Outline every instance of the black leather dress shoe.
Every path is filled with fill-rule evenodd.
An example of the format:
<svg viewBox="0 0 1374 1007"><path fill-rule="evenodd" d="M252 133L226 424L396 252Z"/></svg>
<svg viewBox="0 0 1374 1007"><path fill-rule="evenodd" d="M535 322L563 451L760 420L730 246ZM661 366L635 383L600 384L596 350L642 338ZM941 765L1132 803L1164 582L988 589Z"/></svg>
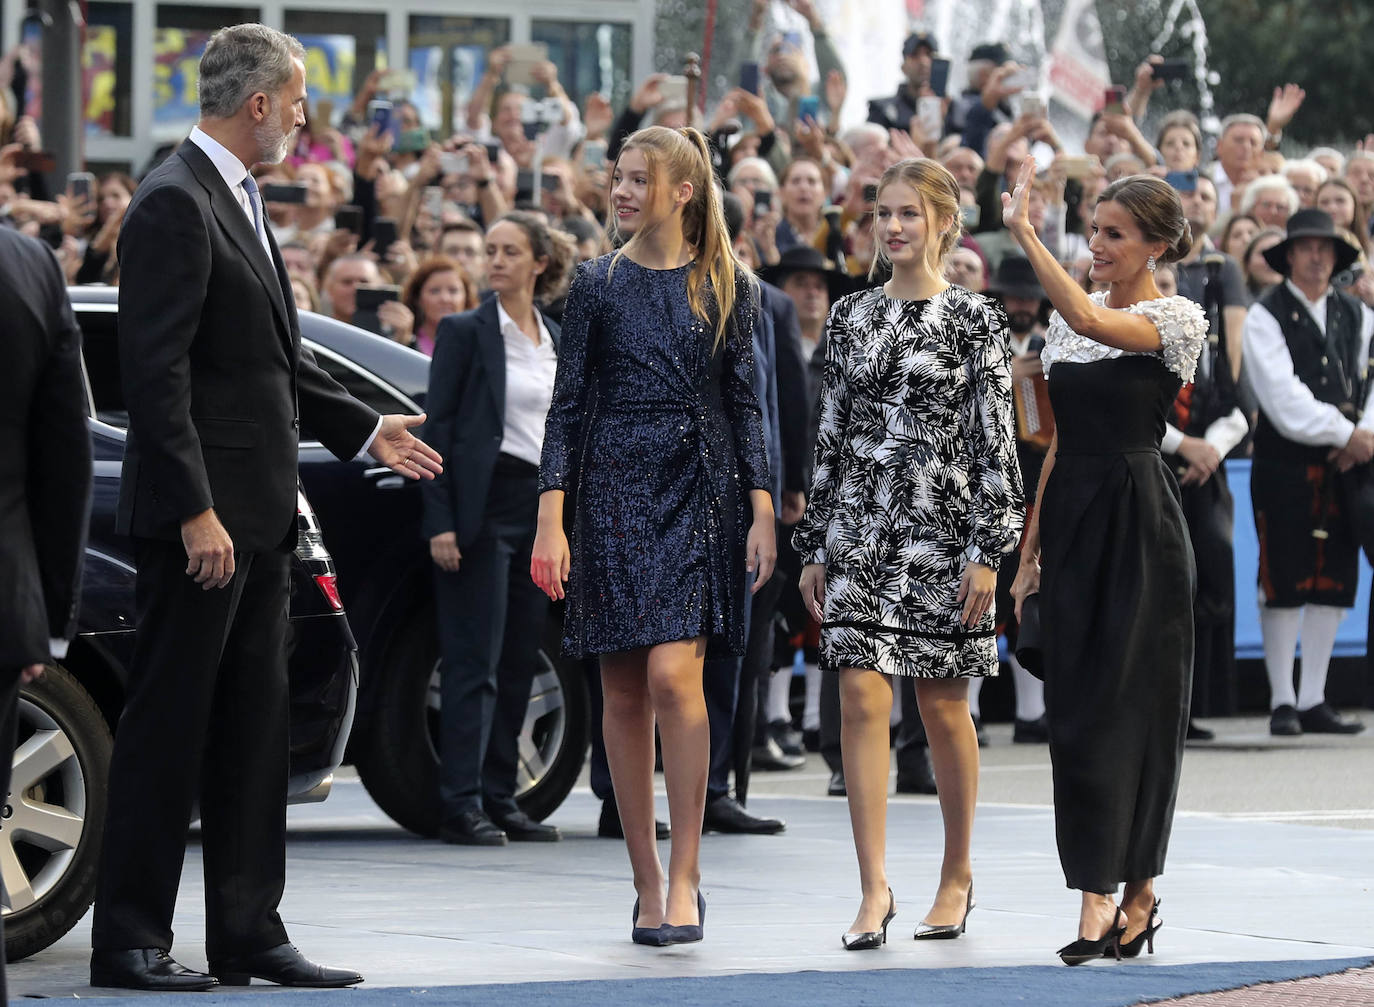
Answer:
<svg viewBox="0 0 1374 1007"><path fill-rule="evenodd" d="M558 842L561 838L560 830L555 826L538 822L522 811L518 810L503 814L492 814L492 821L499 829L503 830L510 841Z"/></svg>
<svg viewBox="0 0 1374 1007"><path fill-rule="evenodd" d="M1211 741L1215 739L1215 732L1198 724L1190 718L1188 722L1186 737L1186 741Z"/></svg>
<svg viewBox="0 0 1374 1007"><path fill-rule="evenodd" d="M898 766L896 793L933 795L937 793L936 783L928 747L919 751L919 756L909 757L904 764Z"/></svg>
<svg viewBox="0 0 1374 1007"><path fill-rule="evenodd" d="M1297 718L1303 732L1310 733L1355 734L1362 732L1366 728L1362 722L1343 718L1328 704L1324 702L1307 710L1298 711Z"/></svg>
<svg viewBox="0 0 1374 1007"><path fill-rule="evenodd" d="M457 818L446 821L440 825L440 839L446 843L459 845L504 846L507 842L507 835L478 808L461 813Z"/></svg>
<svg viewBox="0 0 1374 1007"><path fill-rule="evenodd" d="M847 796L847 788L844 774L842 769L832 770L831 776L827 788L827 795L834 797L842 797Z"/></svg>
<svg viewBox="0 0 1374 1007"><path fill-rule="evenodd" d="M768 733L777 743L780 749L787 755L796 756L804 755L804 750L802 733L794 729L787 720L772 721L768 726Z"/></svg>
<svg viewBox="0 0 1374 1007"><path fill-rule="evenodd" d="M1021 744L1041 744L1049 742L1047 717L1043 715L1033 720L1016 719L1014 723L1013 742Z"/></svg>
<svg viewBox="0 0 1374 1007"><path fill-rule="evenodd" d="M703 827L704 831L740 834L776 834L785 830L785 822L778 819L754 816L728 794L709 801L705 808Z"/></svg>
<svg viewBox="0 0 1374 1007"><path fill-rule="evenodd" d="M613 798L606 798L603 802L598 825L597 835L601 838L624 839L624 835L618 812L618 806ZM666 840L671 838L671 830L668 824L655 819L656 840Z"/></svg>
<svg viewBox="0 0 1374 1007"><path fill-rule="evenodd" d="M783 751L774 737L766 732L763 742L754 746L752 753L752 765L755 770L764 771L784 771L802 768L807 763L804 755L790 755Z"/></svg>
<svg viewBox="0 0 1374 1007"><path fill-rule="evenodd" d="M1270 729L1270 734L1276 736L1300 736L1303 732L1296 709L1290 705L1284 704L1274 709L1271 714Z"/></svg>
<svg viewBox="0 0 1374 1007"><path fill-rule="evenodd" d="M158 948L121 950L94 950L91 955L90 982L92 986L167 992L189 992L209 990L219 985L218 980L212 975L192 971L177 963L166 950Z"/></svg>
<svg viewBox="0 0 1374 1007"><path fill-rule="evenodd" d="M350 970L321 966L309 961L291 944L285 943L258 953L210 962L211 972L226 986L247 986L254 977L285 986L327 988L340 988L355 985L363 981L362 975Z"/></svg>

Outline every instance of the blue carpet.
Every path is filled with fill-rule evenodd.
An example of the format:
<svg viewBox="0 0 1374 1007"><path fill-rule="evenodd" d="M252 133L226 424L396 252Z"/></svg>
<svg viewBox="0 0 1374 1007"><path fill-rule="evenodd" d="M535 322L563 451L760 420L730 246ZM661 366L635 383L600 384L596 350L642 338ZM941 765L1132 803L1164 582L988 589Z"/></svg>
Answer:
<svg viewBox="0 0 1374 1007"><path fill-rule="evenodd" d="M819 1004L860 1007L1023 1007L1127 1007L1194 993L1223 991L1257 983L1298 979L1371 966L1373 958L1326 960L1210 963L1176 966L1096 964L1075 968L1047 966L988 968L886 969L852 972L805 972L722 976L378 989L359 988L352 991L295 991L281 1003L290 1007L389 1007L393 1004L420 1007L596 1007L612 1004L639 1007L751 1007L771 1003L791 1005ZM119 1007L243 1005L242 997L271 989L256 985L251 991L177 995L137 995L118 998Z"/></svg>

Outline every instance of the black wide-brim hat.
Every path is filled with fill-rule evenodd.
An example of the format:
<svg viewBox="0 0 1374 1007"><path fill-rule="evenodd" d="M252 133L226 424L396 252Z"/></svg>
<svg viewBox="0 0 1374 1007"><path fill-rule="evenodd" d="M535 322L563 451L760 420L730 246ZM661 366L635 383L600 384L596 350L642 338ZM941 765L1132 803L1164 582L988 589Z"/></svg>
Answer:
<svg viewBox="0 0 1374 1007"><path fill-rule="evenodd" d="M1046 294L1030 262L1026 257L1017 255L1007 255L1000 261L995 274L985 293L995 296L1034 299L1042 301L1047 300Z"/></svg>
<svg viewBox="0 0 1374 1007"><path fill-rule="evenodd" d="M1335 257L1334 275L1347 269L1358 259L1360 251L1343 237L1336 229L1332 217L1324 211L1314 208L1300 209L1289 218L1285 239L1262 253L1267 263L1277 272L1286 277L1290 275L1291 268L1288 262L1288 254L1294 240L1311 237L1331 239L1334 245Z"/></svg>
<svg viewBox="0 0 1374 1007"><path fill-rule="evenodd" d="M809 246L796 246L782 253L778 264L759 269L759 277L766 282L780 287L790 275L800 272L817 272L826 278L831 303L848 294L860 289L861 283L835 267L820 251Z"/></svg>

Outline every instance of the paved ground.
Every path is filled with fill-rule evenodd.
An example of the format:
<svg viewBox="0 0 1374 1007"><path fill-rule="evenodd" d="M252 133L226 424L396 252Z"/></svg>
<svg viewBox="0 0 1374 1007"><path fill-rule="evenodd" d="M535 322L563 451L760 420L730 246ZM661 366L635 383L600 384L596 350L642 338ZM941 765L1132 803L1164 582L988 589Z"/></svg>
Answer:
<svg viewBox="0 0 1374 1007"><path fill-rule="evenodd" d="M794 773L756 775L751 806L789 819L787 833L776 837L710 836L704 846L707 940L699 946L657 951L629 943L630 888L622 844L594 838L599 803L581 786L553 818L567 836L559 846L520 844L495 850L450 847L409 836L384 817L355 780L343 778L326 804L292 809L289 884L283 912L296 943L316 959L359 968L373 987L784 971L1053 964L1053 950L1073 936L1078 899L1063 886L1054 850L1046 749L1011 745L1008 728L992 727L992 746L984 750L983 798L975 833L976 908L964 940L915 945L908 936L929 902L938 868L940 827L935 798L897 797L890 803L890 872L899 907L890 944L882 953L852 954L841 951L838 937L853 915L856 883L845 801L822 796L828 775L817 757ZM1216 721L1221 740L1189 750L1167 875L1159 884L1165 925L1150 964L1374 957L1374 737L1270 741L1259 719ZM38 957L11 966L11 995L91 996L86 980L89 930L87 922ZM190 966L205 965L199 849L191 845L179 907L176 954Z"/></svg>

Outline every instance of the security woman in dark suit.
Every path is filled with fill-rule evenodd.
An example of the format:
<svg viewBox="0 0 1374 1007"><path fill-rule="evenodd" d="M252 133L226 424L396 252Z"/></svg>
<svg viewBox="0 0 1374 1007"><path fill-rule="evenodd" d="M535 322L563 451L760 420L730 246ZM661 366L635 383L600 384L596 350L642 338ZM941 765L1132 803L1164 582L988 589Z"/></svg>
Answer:
<svg viewBox="0 0 1374 1007"><path fill-rule="evenodd" d="M430 375L426 439L454 464L425 489L423 529L434 563L441 664L441 838L448 843L501 846L509 840L557 841L559 830L530 819L516 805L517 741L525 716L548 602L529 576L538 507L537 478L545 421L553 390L559 327L535 306L560 292L576 254L573 240L530 214L512 211L487 231L488 285L495 295L473 310L445 317L438 326Z"/></svg>

